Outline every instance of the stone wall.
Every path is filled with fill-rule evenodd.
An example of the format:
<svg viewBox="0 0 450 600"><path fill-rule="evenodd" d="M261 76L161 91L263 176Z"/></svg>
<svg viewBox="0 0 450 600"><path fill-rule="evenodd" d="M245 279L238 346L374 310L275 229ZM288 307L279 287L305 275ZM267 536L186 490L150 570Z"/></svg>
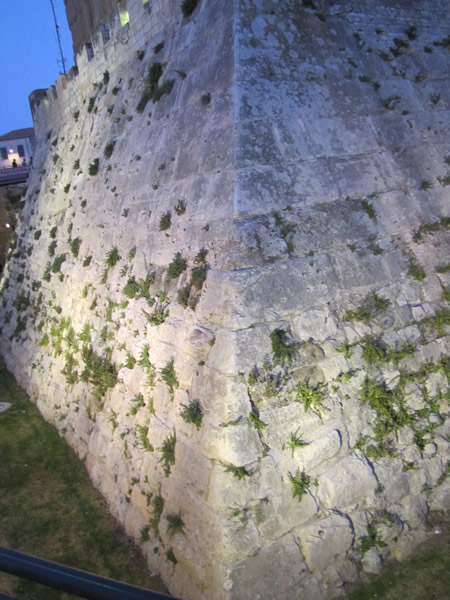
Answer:
<svg viewBox="0 0 450 600"><path fill-rule="evenodd" d="M77 58L79 75L60 79L50 91L34 95L34 117L39 143L18 233L2 283L2 352L21 384L79 454L113 512L144 549L151 569L160 572L173 594L188 599L265 599L273 589L281 599L339 598L346 585L380 569L385 560L404 557L426 535L427 512L448 508L447 462L449 342L448 187L450 180L448 50L444 2L360 2L357 10L344 2L202 1L187 18L176 1L128 2L130 22L122 28L115 11L108 16L110 39L93 35L93 57L82 49Z"/></svg>

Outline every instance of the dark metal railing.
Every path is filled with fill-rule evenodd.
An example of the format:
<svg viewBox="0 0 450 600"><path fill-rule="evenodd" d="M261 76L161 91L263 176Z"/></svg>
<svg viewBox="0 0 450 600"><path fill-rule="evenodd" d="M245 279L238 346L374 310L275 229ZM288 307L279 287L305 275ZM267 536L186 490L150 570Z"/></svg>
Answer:
<svg viewBox="0 0 450 600"><path fill-rule="evenodd" d="M166 600L173 597L119 582L83 571L54 563L12 550L0 547L0 571L32 581L78 596L87 600ZM0 593L0 600L13 600L13 599Z"/></svg>
<svg viewBox="0 0 450 600"><path fill-rule="evenodd" d="M8 185L8 184L25 182L29 175L31 168L30 164L25 166L18 166L15 168L11 167L7 168L0 168L0 185Z"/></svg>

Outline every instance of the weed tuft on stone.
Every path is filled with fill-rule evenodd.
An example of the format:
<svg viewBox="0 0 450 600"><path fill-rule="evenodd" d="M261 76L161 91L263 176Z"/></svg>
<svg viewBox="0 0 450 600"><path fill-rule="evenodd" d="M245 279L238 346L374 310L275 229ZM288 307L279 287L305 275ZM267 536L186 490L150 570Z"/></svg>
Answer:
<svg viewBox="0 0 450 600"><path fill-rule="evenodd" d="M115 246L106 254L105 264L108 269L114 267L121 258L119 254L118 250Z"/></svg>
<svg viewBox="0 0 450 600"><path fill-rule="evenodd" d="M296 349L294 345L289 343L287 339L287 334L284 330L280 329L275 329L270 335L273 357L277 363L282 364L286 361L291 363L296 353Z"/></svg>
<svg viewBox="0 0 450 600"><path fill-rule="evenodd" d="M99 166L99 158L95 158L89 165L88 170L88 172L90 176L94 176L98 174Z"/></svg>
<svg viewBox="0 0 450 600"><path fill-rule="evenodd" d="M186 423L192 424L196 426L197 430L199 430L202 424L203 414L201 406L199 400L191 400L188 405L182 404L183 409L180 414L183 419Z"/></svg>
<svg viewBox="0 0 450 600"><path fill-rule="evenodd" d="M181 4L181 8L184 18L187 18L192 15L197 6L198 0L183 0Z"/></svg>
<svg viewBox="0 0 450 600"><path fill-rule="evenodd" d="M229 465L224 465L225 469L225 471L230 473L239 480L244 479L242 478L246 477L250 476L250 474L246 469L245 467L238 467L232 464L227 464Z"/></svg>
<svg viewBox="0 0 450 600"><path fill-rule="evenodd" d="M187 265L187 261L183 258L180 252L177 252L174 257L171 263L169 264L167 274L170 279L174 279L180 276L182 272L186 270Z"/></svg>
<svg viewBox="0 0 450 600"><path fill-rule="evenodd" d="M295 389L296 393L296 400L302 403L306 411L311 407L316 410L320 412L325 395L324 387L320 385L314 387L309 385L310 384L306 381L298 383Z"/></svg>
<svg viewBox="0 0 450 600"><path fill-rule="evenodd" d="M171 468L175 463L175 455L176 437L175 432L167 437L164 441L162 446L160 449L162 454L160 460L163 464L163 469L167 478L171 472Z"/></svg>
<svg viewBox="0 0 450 600"><path fill-rule="evenodd" d="M360 321L367 324L375 318L379 314L387 309L390 305L390 301L380 296L375 291L366 297L360 306L356 309L346 311L343 317L343 321Z"/></svg>
<svg viewBox="0 0 450 600"><path fill-rule="evenodd" d="M169 389L173 394L174 388L178 388L179 383L176 374L174 366L174 359L171 359L160 372L163 380L169 388Z"/></svg>
<svg viewBox="0 0 450 600"><path fill-rule="evenodd" d="M312 481L311 477L305 474L305 472L301 472L298 469L295 475L289 474L289 475L293 489L293 497L296 498L300 502L305 494L307 494L310 488Z"/></svg>
<svg viewBox="0 0 450 600"><path fill-rule="evenodd" d="M166 515L167 525L167 532L170 537L178 533L184 533L184 527L185 525L183 520L179 514L173 514L171 515Z"/></svg>
<svg viewBox="0 0 450 600"><path fill-rule="evenodd" d="M172 212L168 211L161 217L159 225L159 229L160 231L164 231L170 229L171 225L171 213Z"/></svg>

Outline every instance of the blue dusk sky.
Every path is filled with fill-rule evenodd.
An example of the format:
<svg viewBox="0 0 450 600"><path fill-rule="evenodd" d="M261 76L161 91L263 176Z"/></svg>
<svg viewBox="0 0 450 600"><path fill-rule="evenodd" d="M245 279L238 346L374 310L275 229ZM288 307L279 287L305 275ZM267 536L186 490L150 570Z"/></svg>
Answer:
<svg viewBox="0 0 450 600"><path fill-rule="evenodd" d="M0 136L12 130L33 126L28 99L29 94L36 89L48 88L53 85L62 69L53 14L50 0L0 0L0 38L3 51L0 69L1 92L0 97ZM71 34L67 24L64 0L53 0L56 14L67 71L74 65Z"/></svg>

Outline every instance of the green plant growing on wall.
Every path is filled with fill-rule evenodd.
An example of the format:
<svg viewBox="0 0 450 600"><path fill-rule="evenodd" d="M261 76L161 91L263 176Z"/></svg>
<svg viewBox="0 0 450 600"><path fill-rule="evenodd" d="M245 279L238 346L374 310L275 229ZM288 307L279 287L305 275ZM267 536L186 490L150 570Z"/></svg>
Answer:
<svg viewBox="0 0 450 600"><path fill-rule="evenodd" d="M172 514L170 515L166 515L167 525L167 532L170 537L178 533L184 533L184 527L185 525L183 520L179 514Z"/></svg>
<svg viewBox="0 0 450 600"><path fill-rule="evenodd" d="M404 404L404 383L400 382L393 391L383 382L378 382L366 376L360 391L362 403L367 404L375 411L377 416L375 424L373 428L375 435L375 439L379 444L378 449L375 447L366 448L366 455L376 458L390 453L386 440L390 434L411 422L412 418L408 413Z"/></svg>
<svg viewBox="0 0 450 600"><path fill-rule="evenodd" d="M449 186L450 184L450 173L447 173L447 175L438 177L437 178L439 182L442 186Z"/></svg>
<svg viewBox="0 0 450 600"><path fill-rule="evenodd" d="M113 140L112 140L106 144L103 153L105 158L108 159L112 156L116 142Z"/></svg>
<svg viewBox="0 0 450 600"><path fill-rule="evenodd" d="M76 384L79 379L79 375L76 369L78 362L74 359L73 355L70 351L66 351L65 356L65 364L60 373L64 375L67 385L72 386Z"/></svg>
<svg viewBox="0 0 450 600"><path fill-rule="evenodd" d="M225 471L230 473L239 480L241 480L245 477L249 477L251 475L250 474L245 467L239 467L232 464L224 464L223 466L225 467Z"/></svg>
<svg viewBox="0 0 450 600"><path fill-rule="evenodd" d="M106 256L105 262L107 269L112 268L120 261L121 257L119 254L117 247L113 247L108 252Z"/></svg>
<svg viewBox="0 0 450 600"><path fill-rule="evenodd" d="M307 494L310 488L312 481L311 477L302 472L298 469L295 475L289 473L289 477L293 488L293 497L296 498L300 502L305 494Z"/></svg>
<svg viewBox="0 0 450 600"><path fill-rule="evenodd" d="M80 160L78 159L76 159L73 164L73 170L79 170L80 168Z"/></svg>
<svg viewBox="0 0 450 600"><path fill-rule="evenodd" d="M167 437L164 441L162 446L160 449L162 454L160 460L163 464L163 469L167 478L170 473L172 467L175 463L176 434L174 433Z"/></svg>
<svg viewBox="0 0 450 600"><path fill-rule="evenodd" d="M180 276L182 272L186 270L187 265L187 261L182 256L180 252L177 252L174 257L174 258L168 267L167 274L170 279L174 279Z"/></svg>
<svg viewBox="0 0 450 600"><path fill-rule="evenodd" d="M304 442L297 434L291 433L288 441L285 446L284 444L283 446L283 450L286 445L289 449L290 449L292 454L292 458L294 457L294 453L297 448L301 448L306 446L310 444L308 442Z"/></svg>
<svg viewBox="0 0 450 600"><path fill-rule="evenodd" d="M394 110L399 103L401 99L398 95L393 95L383 100L383 105L385 109L390 111Z"/></svg>
<svg viewBox="0 0 450 600"><path fill-rule="evenodd" d="M434 316L425 318L421 320L418 324L423 327L423 326L431 328L437 335L439 337L446 335L446 327L450 325L450 308L442 308L444 309L437 310Z"/></svg>
<svg viewBox="0 0 450 600"><path fill-rule="evenodd" d="M174 366L174 359L172 358L163 368L160 372L161 373L161 377L168 387L171 393L173 394L174 388L178 388L179 383L176 374Z"/></svg>
<svg viewBox="0 0 450 600"><path fill-rule="evenodd" d="M197 6L198 0L183 0L181 4L181 8L184 18L187 18L192 15Z"/></svg>
<svg viewBox="0 0 450 600"><path fill-rule="evenodd" d="M98 174L99 166L99 158L95 158L89 165L88 170L88 172L90 176L94 176Z"/></svg>
<svg viewBox="0 0 450 600"><path fill-rule="evenodd" d="M153 102L154 103L158 101L165 95L169 95L172 90L175 83L175 80L171 79L172 80L167 80L163 82L160 86L158 86L154 93L152 98Z"/></svg>
<svg viewBox="0 0 450 600"><path fill-rule="evenodd" d="M130 261L134 259L136 254L136 246L134 246L134 247L130 249L127 256Z"/></svg>
<svg viewBox="0 0 450 600"><path fill-rule="evenodd" d="M75 122L77 122L80 114L80 111L78 110L76 111L74 111L73 115L72 115Z"/></svg>
<svg viewBox="0 0 450 600"><path fill-rule="evenodd" d="M78 237L70 241L70 248L71 252L74 257L78 257L79 251L82 241L79 237Z"/></svg>
<svg viewBox="0 0 450 600"><path fill-rule="evenodd" d="M363 199L361 202L363 208L370 218L375 221L377 220L377 215L374 207L372 203L370 203L367 199Z"/></svg>
<svg viewBox="0 0 450 600"><path fill-rule="evenodd" d="M158 84L163 72L163 68L160 62L155 62L150 65L145 82L145 86L136 109L138 113L143 113L148 102L151 100L155 103L164 95L170 93L174 84L174 80L166 80L160 87Z"/></svg>
<svg viewBox="0 0 450 600"><path fill-rule="evenodd" d="M363 340L362 345L362 357L366 362L369 365L377 364L381 363L386 362L386 349L379 341L374 338L368 336Z"/></svg>
<svg viewBox="0 0 450 600"><path fill-rule="evenodd" d="M57 247L57 242L58 241L54 240L49 244L48 249L48 253L50 257L53 257L55 255L56 245Z"/></svg>
<svg viewBox="0 0 450 600"><path fill-rule="evenodd" d="M253 406L251 411L249 414L249 419L250 421L258 431L261 431L267 427L267 424L260 420L259 413L259 411L256 406Z"/></svg>
<svg viewBox="0 0 450 600"><path fill-rule="evenodd" d="M163 291L159 291L155 307L151 314L144 310L143 311L145 314L150 325L154 326L158 326L162 324L166 319L169 315L169 310L167 310L170 300ZM148 303L150 305L155 304L155 300L151 299Z"/></svg>
<svg viewBox="0 0 450 600"><path fill-rule="evenodd" d="M94 107L95 103L95 97L90 97L88 103L87 112L90 113L91 113Z"/></svg>
<svg viewBox="0 0 450 600"><path fill-rule="evenodd" d="M50 231L49 235L51 239L55 239L56 238L57 230L57 226L54 226Z"/></svg>
<svg viewBox="0 0 450 600"><path fill-rule="evenodd" d="M356 309L346 311L343 317L344 321L351 321L353 320L360 321L367 324L379 314L387 309L391 303L389 300L379 296L375 291L366 297L360 306Z"/></svg>
<svg viewBox="0 0 450 600"><path fill-rule="evenodd" d="M48 346L50 340L48 335L49 334L45 333L40 340L39 343L40 346L44 347Z"/></svg>
<svg viewBox="0 0 450 600"><path fill-rule="evenodd" d="M426 191L432 187L432 183L428 180L422 180L420 186L420 190Z"/></svg>
<svg viewBox="0 0 450 600"><path fill-rule="evenodd" d="M130 413L133 417L134 416L136 415L139 409L145 406L145 401L143 396L142 393L137 393L131 400L133 404L131 410L130 408Z"/></svg>
<svg viewBox="0 0 450 600"><path fill-rule="evenodd" d="M78 337L79 340L88 344L91 340L91 327L89 323L85 323Z"/></svg>
<svg viewBox="0 0 450 600"><path fill-rule="evenodd" d="M435 272L438 273L445 273L450 272L450 263L446 263L448 264L439 265L435 267Z"/></svg>
<svg viewBox="0 0 450 600"><path fill-rule="evenodd" d="M91 383L95 389L95 397L100 402L107 390L114 387L117 382L117 373L115 367L110 361L107 355L103 356L97 355L93 349L87 344L83 346L81 353L85 368L81 375L82 381Z"/></svg>
<svg viewBox="0 0 450 600"><path fill-rule="evenodd" d="M186 423L195 425L198 431L202 425L203 414L201 406L199 400L191 400L188 405L182 404L183 409L180 413L181 416Z"/></svg>
<svg viewBox="0 0 450 600"><path fill-rule="evenodd" d="M191 279L193 286L199 290L201 290L206 279L207 275L207 265L201 265L203 266L194 267L191 273Z"/></svg>
<svg viewBox="0 0 450 600"><path fill-rule="evenodd" d="M88 267L90 264L92 259L92 255L89 255L88 257L87 255L83 261L82 266L84 267Z"/></svg>
<svg viewBox="0 0 450 600"><path fill-rule="evenodd" d="M201 104L204 106L206 106L210 104L211 100L211 95L210 93L206 93L201 96Z"/></svg>
<svg viewBox="0 0 450 600"><path fill-rule="evenodd" d="M179 199L177 204L174 208L175 211L178 216L180 216L184 214L186 210L186 203L181 199Z"/></svg>
<svg viewBox="0 0 450 600"><path fill-rule="evenodd" d="M444 287L446 286L442 286L442 300L446 302L450 302L450 286Z"/></svg>
<svg viewBox="0 0 450 600"><path fill-rule="evenodd" d="M35 231L34 235L34 239L36 240L40 239L41 235L41 230L36 230L38 231Z"/></svg>
<svg viewBox="0 0 450 600"><path fill-rule="evenodd" d="M423 281L426 277L426 273L424 269L417 261L412 255L409 260L409 265L408 274L419 282Z"/></svg>
<svg viewBox="0 0 450 600"><path fill-rule="evenodd" d="M51 263L49 262L47 262L42 278L44 281L49 282L51 278Z"/></svg>
<svg viewBox="0 0 450 600"><path fill-rule="evenodd" d="M314 387L309 385L307 381L305 381L298 383L295 389L296 395L296 401L301 402L306 410L311 407L312 408L319 412L321 411L323 401L325 397L325 391L323 385L319 385Z"/></svg>
<svg viewBox="0 0 450 600"><path fill-rule="evenodd" d="M417 31L417 27L413 25L410 26L409 25L405 31L405 35L406 34L409 40L413 40L417 39L418 35Z"/></svg>
<svg viewBox="0 0 450 600"><path fill-rule="evenodd" d="M137 425L137 430L140 443L145 451L149 452L153 452L154 450L153 446L151 444L148 439L148 427L146 426Z"/></svg>
<svg viewBox="0 0 450 600"><path fill-rule="evenodd" d="M51 272L57 274L55 273L60 273L61 266L66 259L66 255L65 253L56 257L53 262L51 266Z"/></svg>
<svg viewBox="0 0 450 600"><path fill-rule="evenodd" d="M175 566L178 562L175 555L173 551L173 549L169 549L166 553L166 556L167 560L171 562L172 562Z"/></svg>
<svg viewBox="0 0 450 600"><path fill-rule="evenodd" d="M177 291L177 300L179 304L185 308L189 307L189 303L191 288L192 286L189 284L181 288Z"/></svg>
<svg viewBox="0 0 450 600"><path fill-rule="evenodd" d="M162 216L160 220L159 227L160 231L164 231L170 229L171 225L171 212L169 211Z"/></svg>
<svg viewBox="0 0 450 600"><path fill-rule="evenodd" d="M296 354L296 349L295 345L289 343L286 331L279 329L275 329L270 335L273 356L277 364L282 364L286 361L291 363Z"/></svg>
<svg viewBox="0 0 450 600"><path fill-rule="evenodd" d="M122 290L125 296L131 299L138 299L143 297L150 301L151 297L149 289L151 284L153 284L155 280L155 273L149 273L145 279L141 279L137 280L133 276L128 279L127 283Z"/></svg>
<svg viewBox="0 0 450 600"><path fill-rule="evenodd" d="M375 520L368 524L368 535L360 536L358 545L357 550L362 557L372 548L376 547L381 548L386 547L387 544L383 541L381 536L378 530L378 525Z"/></svg>
<svg viewBox="0 0 450 600"><path fill-rule="evenodd" d="M149 541L150 537L149 532L150 534L150 525L149 525L142 527L140 534L140 542L143 543Z"/></svg>
<svg viewBox="0 0 450 600"><path fill-rule="evenodd" d="M431 223L425 223L421 225L418 229L414 231L413 236L413 240L417 243L422 242L425 234L433 234L437 232L446 230L450 228L450 217L444 217L441 217L439 221Z"/></svg>
<svg viewBox="0 0 450 600"><path fill-rule="evenodd" d="M164 509L164 500L161 495L153 496L151 503L153 508L153 516L150 522L150 526L156 535L158 532L160 520Z"/></svg>

